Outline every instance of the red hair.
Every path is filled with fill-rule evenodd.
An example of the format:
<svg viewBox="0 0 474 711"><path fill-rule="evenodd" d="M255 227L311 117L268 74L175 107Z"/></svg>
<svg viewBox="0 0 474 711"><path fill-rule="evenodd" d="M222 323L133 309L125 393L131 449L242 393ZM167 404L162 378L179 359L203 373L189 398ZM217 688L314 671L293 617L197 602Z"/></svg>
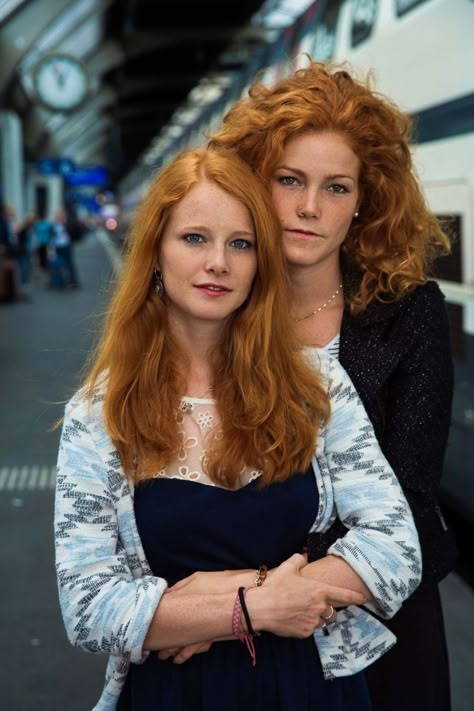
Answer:
<svg viewBox="0 0 474 711"><path fill-rule="evenodd" d="M426 280L429 266L435 256L449 252L450 244L437 219L427 206L422 190L413 168L410 144L412 122L394 103L373 89L370 75L361 83L340 66L310 61L309 66L299 70L269 88L257 82L249 90L249 97L238 101L224 117L222 127L211 139L211 146L231 148L268 182L289 138L310 131L333 131L341 133L361 162L359 182L360 198L359 216L353 222L342 248L346 261L361 270L362 278L358 292L347 296L352 313L362 312L373 299L396 300Z"/></svg>
<svg viewBox="0 0 474 711"><path fill-rule="evenodd" d="M102 339L92 360L85 384L90 400L97 385L105 384L104 415L107 429L118 450L126 472L137 481L151 476L176 458L181 443L175 414L186 388L185 373L188 359L168 328L166 304L161 301L153 287L153 273L160 241L172 209L194 185L204 180L212 181L242 203L250 213L256 233L257 271L249 298L232 316L212 357L214 389L223 437L213 441L207 472L214 482L230 487L236 486L243 465L258 467L263 471L262 484L281 480L308 467L313 456L318 428L329 418L329 402L326 390L298 348L289 317L286 266L279 236L280 228L268 191L251 169L231 152L219 150L188 150L179 155L153 182L139 210L131 233L124 271L109 310Z"/></svg>

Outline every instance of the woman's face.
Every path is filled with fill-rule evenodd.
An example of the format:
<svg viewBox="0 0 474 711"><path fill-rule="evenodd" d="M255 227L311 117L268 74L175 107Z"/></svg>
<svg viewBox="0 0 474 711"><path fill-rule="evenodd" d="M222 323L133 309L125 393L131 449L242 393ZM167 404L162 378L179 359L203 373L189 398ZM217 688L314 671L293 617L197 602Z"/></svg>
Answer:
<svg viewBox="0 0 474 711"><path fill-rule="evenodd" d="M295 137L287 142L281 158L273 173L271 180L271 192L283 229L283 241L286 258L291 267L305 267L339 262L339 252L358 207L359 195L358 185L360 162L341 133L329 131L311 131Z"/></svg>
<svg viewBox="0 0 474 711"><path fill-rule="evenodd" d="M162 276L170 322L185 328L205 323L225 321L246 299L250 292L257 268L255 228L248 209L238 200L210 181L204 180L193 187L179 203L173 208L160 244L158 264Z"/></svg>

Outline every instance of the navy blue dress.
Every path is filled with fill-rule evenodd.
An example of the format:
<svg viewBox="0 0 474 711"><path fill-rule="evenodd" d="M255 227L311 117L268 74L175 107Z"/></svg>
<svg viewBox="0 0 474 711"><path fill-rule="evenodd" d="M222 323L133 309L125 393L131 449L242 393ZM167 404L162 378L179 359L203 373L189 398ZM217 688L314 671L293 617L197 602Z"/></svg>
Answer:
<svg viewBox="0 0 474 711"><path fill-rule="evenodd" d="M136 487L134 504L138 527L146 555L154 574L165 577L170 585L196 571L255 568L264 563L270 568L276 566L296 552L302 552L308 531L316 518L318 495L314 474L311 468L305 473L296 475L281 483L260 489L258 478L236 492L184 480L157 478ZM313 638L301 639L279 637L267 632L254 638L257 662L254 668L246 646L238 640L215 642L208 652L196 655L182 665L159 659L157 653L151 653L143 665L132 664L118 704L119 711L238 711L371 711L364 674L328 681L324 680L318 653Z"/></svg>

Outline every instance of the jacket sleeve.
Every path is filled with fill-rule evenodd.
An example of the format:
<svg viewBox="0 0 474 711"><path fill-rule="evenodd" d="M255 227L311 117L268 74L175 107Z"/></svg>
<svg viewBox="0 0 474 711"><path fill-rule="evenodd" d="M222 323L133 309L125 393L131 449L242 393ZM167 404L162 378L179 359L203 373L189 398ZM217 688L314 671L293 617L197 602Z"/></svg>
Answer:
<svg viewBox="0 0 474 711"><path fill-rule="evenodd" d="M328 386L332 412L325 434L325 453L333 488L335 508L340 519L349 531L329 548L328 553L342 557L364 581L375 599L365 606L383 617L392 617L418 586L421 576L421 556L419 542L411 511L399 483L378 444L370 421L349 376L335 359L328 357L329 369Z"/></svg>
<svg viewBox="0 0 474 711"><path fill-rule="evenodd" d="M98 417L85 415L85 404L69 405L66 410L59 449L55 506L55 536L57 577L60 603L67 634L72 644L90 652L100 652L116 655L128 655L131 661L138 662L143 659L142 645L152 618L166 585L166 580L148 575L141 577L141 569L137 554L127 556L119 534L119 516L122 517L120 529L133 537L133 513L119 513L119 503L126 482L119 468L116 453Z"/></svg>
<svg viewBox="0 0 474 711"><path fill-rule="evenodd" d="M448 319L443 295L435 283L431 282L414 293L414 305L406 315L401 330L409 344L388 382L385 403L385 425L381 440L382 447L401 484L413 512L423 553L424 573L427 582L436 582L444 577L454 565L456 554L454 539L444 523L438 504L439 490L450 425L453 390L453 366Z"/></svg>

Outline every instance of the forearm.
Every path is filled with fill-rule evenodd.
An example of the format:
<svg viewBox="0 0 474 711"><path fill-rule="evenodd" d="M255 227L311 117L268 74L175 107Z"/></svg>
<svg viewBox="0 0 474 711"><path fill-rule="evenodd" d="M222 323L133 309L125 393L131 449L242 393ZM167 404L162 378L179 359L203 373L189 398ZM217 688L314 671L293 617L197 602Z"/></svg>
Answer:
<svg viewBox="0 0 474 711"><path fill-rule="evenodd" d="M232 632L232 614L238 588L246 585L238 572L239 585L235 585L236 577L233 573L227 572L222 574L208 573L196 574L163 595L152 619L143 646L143 650L157 650L174 648L228 637ZM359 592L318 581L310 581L300 574L306 562L303 556L295 554L271 572L263 585L251 587L246 598L247 606L253 628L256 632L265 630L281 636L306 637L312 634L330 604L338 605L363 604L365 598ZM232 591L215 592L216 582L223 580L228 585L227 577L233 578ZM244 577L248 578L248 571L244 571Z"/></svg>
<svg viewBox="0 0 474 711"><path fill-rule="evenodd" d="M362 594L366 600L371 600L373 597L366 585L360 577L347 562L338 556L330 555L325 556L325 557L310 563L301 569L301 574L305 577L316 580L321 583L325 583L339 587L348 589ZM336 601L332 605L337 606Z"/></svg>
<svg viewBox="0 0 474 711"><path fill-rule="evenodd" d="M162 597L153 617L143 644L143 650L148 651L166 649L172 647L178 647L218 638L224 638L231 634L231 626L232 612L236 591L229 593L195 594L180 592L165 593Z"/></svg>

